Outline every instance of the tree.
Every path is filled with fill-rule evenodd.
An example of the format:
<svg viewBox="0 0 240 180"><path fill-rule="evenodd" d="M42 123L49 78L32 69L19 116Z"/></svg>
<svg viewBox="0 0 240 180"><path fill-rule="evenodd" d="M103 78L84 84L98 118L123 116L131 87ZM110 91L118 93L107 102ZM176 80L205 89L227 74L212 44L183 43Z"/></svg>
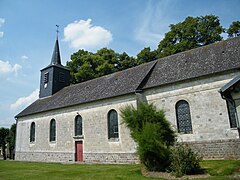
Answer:
<svg viewBox="0 0 240 180"><path fill-rule="evenodd" d="M236 22L232 22L232 23L229 27L227 31L228 35L228 37L235 37L240 36L240 21L234 21Z"/></svg>
<svg viewBox="0 0 240 180"><path fill-rule="evenodd" d="M166 33L164 39L159 43L157 51L158 53L158 57L163 57L198 47L207 45L212 43L217 42L222 40L221 33L225 32L223 28L220 24L218 17L213 15L205 15L207 16L202 16L194 18L195 17L187 17L184 21L174 25L175 24L170 24L170 31Z"/></svg>
<svg viewBox="0 0 240 180"><path fill-rule="evenodd" d="M71 77L71 81L74 85L76 83L81 82L95 78L122 70L132 67L133 67L137 65L136 61L133 57L129 57L125 52L121 54L117 53L111 49L103 48L94 53L92 53L84 50L80 50L77 52L72 54L71 57L71 61L67 62L67 66L70 70Z"/></svg>
<svg viewBox="0 0 240 180"><path fill-rule="evenodd" d="M170 166L170 146L174 145L176 135L172 129L170 123L166 120L165 115L163 110L157 110L153 104L140 103L137 109L132 106L128 106L122 109L121 110L121 116L123 119L123 121L130 130L132 137L138 145L137 152L139 156L141 161L149 170L153 170L164 171Z"/></svg>
<svg viewBox="0 0 240 180"><path fill-rule="evenodd" d="M16 125L15 123L13 124L12 125L9 131L9 137L7 139L8 144L9 148L9 151L10 159L14 159L14 151L15 145L16 131Z"/></svg>
<svg viewBox="0 0 240 180"><path fill-rule="evenodd" d="M135 58L131 57L125 52L122 52L124 53L118 55L118 62L117 67L118 71L124 70L135 66L138 65L138 64Z"/></svg>
<svg viewBox="0 0 240 180"><path fill-rule="evenodd" d="M151 51L150 47L145 47L144 49L140 51L137 55L137 60L138 64L140 64L152 61L156 59L157 52L155 51Z"/></svg>
<svg viewBox="0 0 240 180"><path fill-rule="evenodd" d="M79 50L79 51L72 54L71 57L71 61L67 62L67 66L70 70L71 77L71 81L73 84L86 80L94 78L94 70L93 72L94 66L92 58L93 54L93 53L83 50Z"/></svg>
<svg viewBox="0 0 240 180"><path fill-rule="evenodd" d="M7 138L9 134L9 129L7 128L0 128L0 148L1 146L3 153L3 157L5 161L7 157L6 153L6 150Z"/></svg>

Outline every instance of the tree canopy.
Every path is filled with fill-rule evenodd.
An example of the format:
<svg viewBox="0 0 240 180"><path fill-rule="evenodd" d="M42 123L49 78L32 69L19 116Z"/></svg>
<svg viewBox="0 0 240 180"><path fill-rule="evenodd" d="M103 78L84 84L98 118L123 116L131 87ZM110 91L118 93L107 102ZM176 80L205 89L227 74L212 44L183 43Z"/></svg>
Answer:
<svg viewBox="0 0 240 180"><path fill-rule="evenodd" d="M9 129L7 128L0 128L0 148L1 146L3 153L3 157L5 161L6 159L6 152L5 149L6 151L7 138L9 134Z"/></svg>
<svg viewBox="0 0 240 180"><path fill-rule="evenodd" d="M67 66L70 70L71 74L71 78L72 83L76 83L81 82L95 78L115 72L136 66L137 65L137 61L132 57L128 56L128 54L124 52L121 54L117 53L113 50L112 49L102 48L95 53L89 52L85 50L80 50L76 52L71 55L71 61L67 62Z"/></svg>
<svg viewBox="0 0 240 180"><path fill-rule="evenodd" d="M235 37L240 36L240 21L234 21L236 22L232 22L232 23L229 27L227 31L229 37Z"/></svg>
<svg viewBox="0 0 240 180"><path fill-rule="evenodd" d="M13 124L10 129L8 128L0 128L0 148L2 148L3 153L3 157L5 161L7 157L6 150L6 144L8 144L9 155L12 160L14 157L14 153L13 155L14 151L15 144L16 128L16 124Z"/></svg>
<svg viewBox="0 0 240 180"><path fill-rule="evenodd" d="M165 36L161 42L159 43L157 51L158 51L158 57L164 57L170 55L187 50L217 42L222 40L221 33L225 32L224 31L224 29L220 24L220 22L217 16L211 15L206 15L208 16L192 17L188 17L182 22L175 24L176 25L172 24L170 26L170 31L165 34Z"/></svg>

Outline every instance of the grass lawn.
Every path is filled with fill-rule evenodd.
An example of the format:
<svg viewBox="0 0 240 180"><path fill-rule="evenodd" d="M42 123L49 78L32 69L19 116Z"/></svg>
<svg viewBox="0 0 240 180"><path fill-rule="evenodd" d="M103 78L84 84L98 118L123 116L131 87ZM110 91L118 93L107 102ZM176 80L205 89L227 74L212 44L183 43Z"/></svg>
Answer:
<svg viewBox="0 0 240 180"><path fill-rule="evenodd" d="M67 179L71 180L80 179L126 179L136 180L147 179L156 179L152 178L142 177L140 170L142 165L117 165L95 164L70 164L48 163L22 162L10 161L6 161L0 160L0 180L11 179L17 180L42 179L46 180L49 179ZM206 179L219 180L232 179L228 176L240 169L240 161L204 161L200 164L212 176Z"/></svg>

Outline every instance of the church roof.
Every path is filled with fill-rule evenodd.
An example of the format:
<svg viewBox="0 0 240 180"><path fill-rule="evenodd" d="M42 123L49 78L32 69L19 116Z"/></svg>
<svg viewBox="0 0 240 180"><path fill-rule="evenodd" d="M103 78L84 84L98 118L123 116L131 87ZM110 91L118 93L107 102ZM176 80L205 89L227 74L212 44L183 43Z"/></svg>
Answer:
<svg viewBox="0 0 240 180"><path fill-rule="evenodd" d="M20 117L28 115L51 110L75 105L118 96L133 93L137 90L142 89L146 89L194 78L236 69L240 70L240 37L237 37L202 47L194 49L173 55L132 68L88 81L66 87L50 97L39 99L33 103L15 117Z"/></svg>
<svg viewBox="0 0 240 180"><path fill-rule="evenodd" d="M154 61L133 68L118 72L98 78L81 83L74 85L69 86L64 88L53 95L49 97L39 99L29 106L15 117L19 117L37 113L46 111L85 103L94 101L127 94L136 92L135 91L147 75L156 62Z"/></svg>
<svg viewBox="0 0 240 180"><path fill-rule="evenodd" d="M167 84L190 79L207 75L235 69L240 69L240 37L238 37L216 43L183 52L160 59L154 68L153 71L144 88L145 89L157 86L165 85Z"/></svg>

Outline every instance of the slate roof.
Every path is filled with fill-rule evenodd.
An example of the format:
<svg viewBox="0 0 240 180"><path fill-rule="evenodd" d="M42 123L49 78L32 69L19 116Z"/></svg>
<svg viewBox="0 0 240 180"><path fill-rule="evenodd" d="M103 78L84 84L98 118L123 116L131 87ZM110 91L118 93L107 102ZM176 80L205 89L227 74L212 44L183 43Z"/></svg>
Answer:
<svg viewBox="0 0 240 180"><path fill-rule="evenodd" d="M74 85L69 86L64 88L50 97L42 98L37 100L21 112L15 117L19 117L37 113L46 111L85 103L107 98L114 97L131 93L134 93L135 91L151 69L155 64L157 62L153 61L153 62L148 63L132 68L122 71L91 80L81 83Z"/></svg>
<svg viewBox="0 0 240 180"><path fill-rule="evenodd" d="M240 37L230 39L198 48L187 51L173 55L160 59L154 68L152 73L145 86L144 85L144 89L176 82L180 81L194 78L225 71L235 69L240 69Z"/></svg>
<svg viewBox="0 0 240 180"><path fill-rule="evenodd" d="M240 37L237 37L202 47L183 52L132 68L88 81L74 85L66 87L50 97L39 99L32 104L17 115L16 118L28 115L51 110L75 105L118 96L126 94L133 93L137 90L142 89L146 89L171 83L203 76L235 69L240 70Z"/></svg>

